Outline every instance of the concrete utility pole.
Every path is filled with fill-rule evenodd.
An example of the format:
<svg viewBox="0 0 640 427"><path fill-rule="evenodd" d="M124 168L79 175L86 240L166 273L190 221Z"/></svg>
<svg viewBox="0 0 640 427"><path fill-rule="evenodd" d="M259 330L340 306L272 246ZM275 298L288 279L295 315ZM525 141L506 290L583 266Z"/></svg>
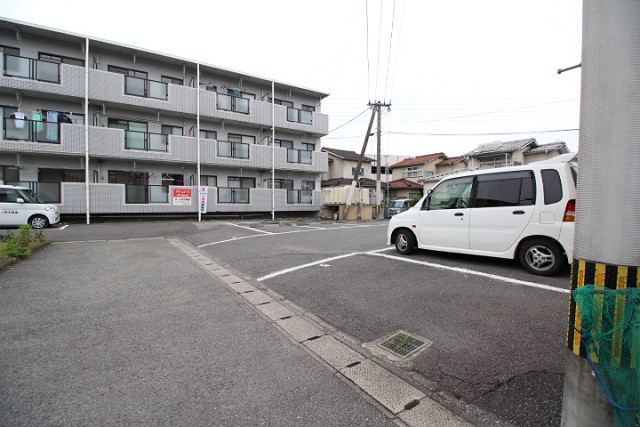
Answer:
<svg viewBox="0 0 640 427"><path fill-rule="evenodd" d="M579 169L574 256L572 274L572 289L587 285L601 285L609 289L640 288L640 192L640 119L640 32L637 27L640 20L640 0L583 0L583 34ZM612 405L607 401L592 374L592 369L585 358L586 353L580 342L580 335L570 327L568 335L568 345L571 350L567 358L562 417L562 427L592 427L611 426L615 424ZM580 312L572 298L569 321L578 328L581 323ZM616 302L615 311L625 311L624 302ZM622 344L613 343L613 351L621 351Z"/></svg>
<svg viewBox="0 0 640 427"><path fill-rule="evenodd" d="M376 218L380 220L381 207L382 195L380 174L381 164L381 108L383 107L390 108L391 104L385 104L378 102L375 104L377 107L377 156L376 163L377 161L376 174Z"/></svg>

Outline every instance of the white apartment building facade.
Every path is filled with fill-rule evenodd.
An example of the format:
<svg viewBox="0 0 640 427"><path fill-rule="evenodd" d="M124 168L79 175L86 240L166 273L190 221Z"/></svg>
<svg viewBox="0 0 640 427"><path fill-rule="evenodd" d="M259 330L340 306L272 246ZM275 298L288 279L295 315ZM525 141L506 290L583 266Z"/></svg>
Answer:
<svg viewBox="0 0 640 427"><path fill-rule="evenodd" d="M328 133L328 116L321 113L321 102L328 94L172 56L10 20L0 20L0 52L3 69L0 79L0 183L29 186L46 201L59 204L62 215L129 215L268 214L319 214L322 206L321 176L328 170L328 156L320 148L321 137Z"/></svg>

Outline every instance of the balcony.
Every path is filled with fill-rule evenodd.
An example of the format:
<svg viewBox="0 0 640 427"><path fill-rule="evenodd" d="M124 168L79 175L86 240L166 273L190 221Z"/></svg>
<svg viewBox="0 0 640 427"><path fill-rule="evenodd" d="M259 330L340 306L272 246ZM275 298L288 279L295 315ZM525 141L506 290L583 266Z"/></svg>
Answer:
<svg viewBox="0 0 640 427"><path fill-rule="evenodd" d="M251 144L239 142L218 141L218 149L217 154L219 157L241 159L249 159L250 145Z"/></svg>
<svg viewBox="0 0 640 427"><path fill-rule="evenodd" d="M60 123L53 123L23 119L9 118L3 118L3 139L10 140L34 142L45 143L60 144Z"/></svg>
<svg viewBox="0 0 640 427"><path fill-rule="evenodd" d="M60 83L60 64L58 63L4 54L3 72L4 76L13 77L17 77L52 83Z"/></svg>
<svg viewBox="0 0 640 427"><path fill-rule="evenodd" d="M159 151L168 152L168 135L164 134L139 132L137 131L125 131L125 136L124 140L126 149L149 151Z"/></svg>
<svg viewBox="0 0 640 427"><path fill-rule="evenodd" d="M250 100L244 98L228 95L221 94L217 94L217 103L216 105L218 110L234 112L244 114L250 114Z"/></svg>
<svg viewBox="0 0 640 427"><path fill-rule="evenodd" d="M304 110L287 107L287 121L292 122L310 125L314 124L313 123L313 112L311 111Z"/></svg>
<svg viewBox="0 0 640 427"><path fill-rule="evenodd" d="M250 203L250 189L246 188L218 188L217 203L230 204L246 204Z"/></svg>
<svg viewBox="0 0 640 427"><path fill-rule="evenodd" d="M125 94L149 98L164 100L168 100L168 84L163 82L156 81L130 76L125 76L125 86L124 90Z"/></svg>
<svg viewBox="0 0 640 427"><path fill-rule="evenodd" d="M290 163L308 164L312 164L312 151L296 149L287 149L287 162Z"/></svg>
<svg viewBox="0 0 640 427"><path fill-rule="evenodd" d="M313 190L302 190L289 189L287 192L287 204L313 204Z"/></svg>

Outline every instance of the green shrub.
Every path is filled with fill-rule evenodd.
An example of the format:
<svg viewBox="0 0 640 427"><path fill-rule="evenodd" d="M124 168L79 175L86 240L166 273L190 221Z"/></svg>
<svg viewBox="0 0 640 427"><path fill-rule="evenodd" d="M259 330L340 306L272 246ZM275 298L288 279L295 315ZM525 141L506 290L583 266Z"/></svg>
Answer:
<svg viewBox="0 0 640 427"><path fill-rule="evenodd" d="M32 253L31 248L39 243L49 241L40 230L33 234L32 233L32 227L29 225L24 225L19 227L19 233L17 237L11 231L7 232L4 236L0 236L0 262L9 259L17 259L28 258Z"/></svg>

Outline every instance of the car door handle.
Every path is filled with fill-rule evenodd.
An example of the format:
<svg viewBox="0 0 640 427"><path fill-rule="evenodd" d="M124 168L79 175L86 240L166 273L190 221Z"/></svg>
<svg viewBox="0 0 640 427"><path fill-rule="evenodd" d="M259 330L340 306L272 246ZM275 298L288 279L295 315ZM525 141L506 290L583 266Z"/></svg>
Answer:
<svg viewBox="0 0 640 427"><path fill-rule="evenodd" d="M453 215L455 216L462 216L465 214L461 212L458 212Z"/></svg>
<svg viewBox="0 0 640 427"><path fill-rule="evenodd" d="M512 214L517 215L523 215L526 213L522 210L517 210L512 212L514 213Z"/></svg>

